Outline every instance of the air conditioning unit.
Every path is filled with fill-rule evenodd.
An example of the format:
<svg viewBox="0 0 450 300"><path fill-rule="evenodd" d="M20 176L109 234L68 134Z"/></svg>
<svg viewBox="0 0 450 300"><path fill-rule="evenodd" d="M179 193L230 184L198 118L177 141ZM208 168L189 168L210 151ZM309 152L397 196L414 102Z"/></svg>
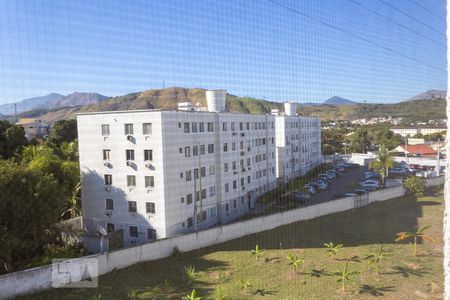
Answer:
<svg viewBox="0 0 450 300"><path fill-rule="evenodd" d="M235 175L239 173L236 171L234 171L233 174L235 174Z"/></svg>
<svg viewBox="0 0 450 300"><path fill-rule="evenodd" d="M133 166L134 162L130 160L129 159L126 163L127 166Z"/></svg>
<svg viewBox="0 0 450 300"><path fill-rule="evenodd" d="M244 172L247 170L244 168L242 168L241 171Z"/></svg>
<svg viewBox="0 0 450 300"><path fill-rule="evenodd" d="M232 136L236 136L237 134L238 133L234 132L233 131Z"/></svg>
<svg viewBox="0 0 450 300"><path fill-rule="evenodd" d="M241 133L241 137L244 137L245 135L245 133Z"/></svg>
<svg viewBox="0 0 450 300"><path fill-rule="evenodd" d="M127 139L128 141L132 141L133 140L133 136L131 135L127 135Z"/></svg>
<svg viewBox="0 0 450 300"><path fill-rule="evenodd" d="M113 216L112 215L112 211L105 211L105 215L109 217Z"/></svg>
<svg viewBox="0 0 450 300"><path fill-rule="evenodd" d="M145 161L145 167L150 168L152 167L152 165L150 161Z"/></svg>
<svg viewBox="0 0 450 300"><path fill-rule="evenodd" d="M244 150L243 152L242 150L240 153L241 156L244 156L245 154Z"/></svg>
<svg viewBox="0 0 450 300"><path fill-rule="evenodd" d="M111 187L112 186L108 185L106 186L105 187L105 191L110 192L111 191Z"/></svg>
<svg viewBox="0 0 450 300"><path fill-rule="evenodd" d="M109 167L110 167L111 164L110 161L104 161L104 166Z"/></svg>
<svg viewBox="0 0 450 300"><path fill-rule="evenodd" d="M248 146L247 151L251 151L251 147L249 147Z"/></svg>

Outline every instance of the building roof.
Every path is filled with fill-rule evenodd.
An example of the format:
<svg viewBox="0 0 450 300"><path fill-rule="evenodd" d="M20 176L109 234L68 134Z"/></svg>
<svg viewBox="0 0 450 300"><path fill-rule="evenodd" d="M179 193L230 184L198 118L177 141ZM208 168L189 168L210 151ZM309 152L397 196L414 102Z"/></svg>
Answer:
<svg viewBox="0 0 450 300"><path fill-rule="evenodd" d="M32 123L39 122L39 120L34 118L21 118L17 123L17 125L23 125Z"/></svg>
<svg viewBox="0 0 450 300"><path fill-rule="evenodd" d="M417 144L415 145L407 145L406 148L406 152L405 149L405 145L401 145L398 147L394 149L398 152L405 152L408 154L418 154L426 156L436 155L437 151L433 149L433 148L426 144Z"/></svg>

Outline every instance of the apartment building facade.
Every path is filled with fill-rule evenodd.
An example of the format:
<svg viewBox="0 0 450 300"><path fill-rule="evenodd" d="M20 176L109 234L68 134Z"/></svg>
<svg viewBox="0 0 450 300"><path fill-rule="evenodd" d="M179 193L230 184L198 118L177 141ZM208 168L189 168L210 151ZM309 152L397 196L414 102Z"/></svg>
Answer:
<svg viewBox="0 0 450 300"><path fill-rule="evenodd" d="M86 113L78 115L79 152L82 181L82 205L84 226L89 233L105 233L123 229L125 245L141 244L152 240L194 231L229 222L247 213L254 205L259 196L277 186L277 157L276 116L223 113L226 91L212 91L207 99L220 104L207 102L209 111L198 111L187 109L172 111L149 110L114 112Z"/></svg>

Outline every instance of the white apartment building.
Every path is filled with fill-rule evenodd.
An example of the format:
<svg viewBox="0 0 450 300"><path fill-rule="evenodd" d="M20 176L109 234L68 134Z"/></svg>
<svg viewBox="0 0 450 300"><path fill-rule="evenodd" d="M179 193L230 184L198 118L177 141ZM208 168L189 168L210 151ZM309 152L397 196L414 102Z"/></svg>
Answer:
<svg viewBox="0 0 450 300"><path fill-rule="evenodd" d="M416 135L419 134L427 135L435 133L442 132L446 131L446 128L432 127L425 127L421 128L391 128L390 130L396 134L398 134L402 136L402 137L406 137L410 136L411 137Z"/></svg>
<svg viewBox="0 0 450 300"><path fill-rule="evenodd" d="M123 229L125 245L141 244L152 240L194 231L229 222L243 215L251 209L259 196L277 186L277 156L276 117L272 115L256 115L232 113L224 113L226 92L222 90L206 91L208 111L197 111L185 103L177 111L147 110L83 113L78 115L78 128L82 194L83 223L89 233L105 233ZM307 153L320 153L320 122L318 127L319 143L316 138L300 145L314 145L319 148ZM291 116L290 118L302 120L304 124L317 123L317 119L313 119ZM308 158L299 170L316 164L315 160ZM297 129L299 136L302 131L300 125ZM300 163L302 157L301 150L298 154Z"/></svg>
<svg viewBox="0 0 450 300"><path fill-rule="evenodd" d="M280 182L287 182L295 177L303 175L308 171L321 163L323 159L321 152L321 140L320 127L321 129L320 119L316 118L300 117L296 115L297 103L286 102L285 105L285 110L284 114L279 114L277 110L271 113L276 116L276 160L277 170L276 175Z"/></svg>

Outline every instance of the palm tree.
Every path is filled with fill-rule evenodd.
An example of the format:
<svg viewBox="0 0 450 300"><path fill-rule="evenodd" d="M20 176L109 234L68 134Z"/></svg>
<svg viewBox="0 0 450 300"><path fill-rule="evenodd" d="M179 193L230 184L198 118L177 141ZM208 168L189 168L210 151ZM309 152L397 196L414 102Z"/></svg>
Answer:
<svg viewBox="0 0 450 300"><path fill-rule="evenodd" d="M417 257L417 241L419 238L433 242L436 242L433 238L429 236L424 234L423 232L431 227L431 225L429 225L418 229L416 232L401 232L397 233L397 237L395 240L396 242L401 241L412 238L414 242L413 247L413 255Z"/></svg>
<svg viewBox="0 0 450 300"><path fill-rule="evenodd" d="M348 269L348 263L347 261L343 270L337 271L334 273L333 274L334 276L338 276L338 280L337 278L336 282L341 282L342 284L342 291L345 292L346 286L348 281L353 281L353 276L357 274L359 274L360 273L356 271L350 272Z"/></svg>
<svg viewBox="0 0 450 300"><path fill-rule="evenodd" d="M385 179L387 178L388 174L388 170L394 166L394 163L391 156L390 156L387 148L383 145L381 145L379 150L375 159L369 163L369 169L373 170L380 174L382 180L381 180L383 185L385 185Z"/></svg>
<svg viewBox="0 0 450 300"><path fill-rule="evenodd" d="M71 142L65 142L67 141L62 142L58 149L60 154L61 158L65 160L69 160L76 161L78 158L78 144L76 140Z"/></svg>
<svg viewBox="0 0 450 300"><path fill-rule="evenodd" d="M334 245L333 242L328 242L330 243L324 243L324 245L327 249L327 253L330 254L328 255L334 259L340 249L343 248L343 244L340 244Z"/></svg>
<svg viewBox="0 0 450 300"><path fill-rule="evenodd" d="M384 245L381 245L377 252L372 254L368 254L365 259L367 260L369 265L373 266L377 272L378 273L380 273L382 266L382 260L386 259L386 258L391 255L385 251L384 250Z"/></svg>
<svg viewBox="0 0 450 300"><path fill-rule="evenodd" d="M289 264L292 265L292 270L297 270L300 266L304 264L305 260L293 255L289 254L288 256L287 254L287 259L289 260Z"/></svg>
<svg viewBox="0 0 450 300"><path fill-rule="evenodd" d="M201 300L201 297L197 297L196 291L197 290L193 289L190 295L188 295L184 297L183 296L183 300Z"/></svg>
<svg viewBox="0 0 450 300"><path fill-rule="evenodd" d="M248 280L240 280L240 284L245 293L247 293L247 288L250 287L251 287L251 280L247 279Z"/></svg>
<svg viewBox="0 0 450 300"><path fill-rule="evenodd" d="M256 245L254 250L253 248L251 251L252 256L256 256L256 258L258 258L262 256L264 251L262 250L264 249L260 249L259 246L260 245Z"/></svg>

